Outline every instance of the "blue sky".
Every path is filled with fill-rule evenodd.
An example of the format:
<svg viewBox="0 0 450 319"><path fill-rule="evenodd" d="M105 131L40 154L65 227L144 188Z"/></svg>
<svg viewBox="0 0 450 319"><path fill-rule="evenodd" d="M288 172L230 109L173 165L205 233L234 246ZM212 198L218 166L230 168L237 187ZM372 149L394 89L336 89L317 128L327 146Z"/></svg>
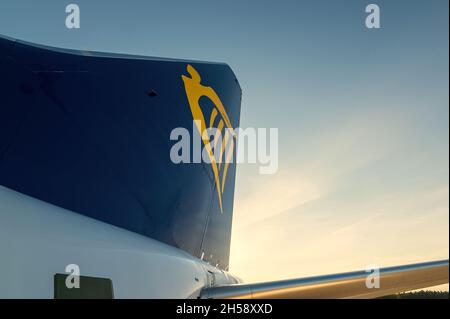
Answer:
<svg viewBox="0 0 450 319"><path fill-rule="evenodd" d="M280 163L277 175L259 176L257 166L245 165L238 166L231 262L231 271L250 281L277 279L365 268L369 264L390 265L448 257L449 186L449 126L448 1L372 1L381 7L381 30L365 29L365 7L371 1L109 1L103 0L49 1L2 0L0 4L0 34L47 45L77 49L226 62L233 68L243 89L241 123L243 127L277 127L280 131ZM65 5L75 3L81 7L81 30L65 29Z"/></svg>

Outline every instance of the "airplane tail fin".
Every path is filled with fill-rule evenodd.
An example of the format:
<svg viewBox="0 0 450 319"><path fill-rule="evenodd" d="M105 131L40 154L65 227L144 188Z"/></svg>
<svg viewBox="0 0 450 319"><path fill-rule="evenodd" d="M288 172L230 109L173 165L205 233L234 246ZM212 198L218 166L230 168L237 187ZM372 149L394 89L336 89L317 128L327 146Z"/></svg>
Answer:
<svg viewBox="0 0 450 319"><path fill-rule="evenodd" d="M223 139L230 149L222 154L235 159L237 141L232 129L239 126L241 90L234 74L226 64L110 54L50 48L0 37L0 185L56 205L155 239L184 250L223 269L227 269L230 243L236 166L235 160L217 161L212 153L216 141L199 135L207 128L214 127L223 132ZM183 134L176 141L169 138L177 128L190 133L190 163L174 163L170 156ZM205 151L210 163L198 162L197 144Z"/></svg>

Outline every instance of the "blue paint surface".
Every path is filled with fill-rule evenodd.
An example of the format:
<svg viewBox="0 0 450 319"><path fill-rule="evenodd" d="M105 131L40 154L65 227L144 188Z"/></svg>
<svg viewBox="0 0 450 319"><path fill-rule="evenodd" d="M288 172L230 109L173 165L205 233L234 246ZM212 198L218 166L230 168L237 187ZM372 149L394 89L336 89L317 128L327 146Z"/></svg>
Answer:
<svg viewBox="0 0 450 319"><path fill-rule="evenodd" d="M225 106L234 128L239 125L241 90L233 72L226 64L125 56L53 49L0 37L0 184L23 193L53 204L152 238L182 249L198 257L203 254L206 259L224 269L228 268L235 175L235 164L230 164L223 196L223 214L220 209L211 166L207 164L174 164L170 159L170 149L175 142L170 140L170 132L177 127L187 128L192 133L192 116L181 76L187 75L186 66L191 63L202 76L202 84L213 87ZM209 104L205 103L205 116L208 112Z"/></svg>

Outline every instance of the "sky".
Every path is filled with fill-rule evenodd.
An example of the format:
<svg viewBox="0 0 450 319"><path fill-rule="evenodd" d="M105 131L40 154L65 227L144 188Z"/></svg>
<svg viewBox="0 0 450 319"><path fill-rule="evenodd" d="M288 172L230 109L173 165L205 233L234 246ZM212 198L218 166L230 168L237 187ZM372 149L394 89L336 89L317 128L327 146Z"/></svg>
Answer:
<svg viewBox="0 0 450 319"><path fill-rule="evenodd" d="M170 1L42 0L38 1L2 0L0 4L0 34L32 42L67 48L222 62L228 63L236 74L243 90L241 127L279 128L279 171L273 175L259 175L257 165L240 164L237 173L230 270L248 282L273 280L363 269L368 265L386 266L449 258L449 85L448 0L399 1L351 0L333 1ZM65 27L65 6L70 3L79 4L81 11L81 29L70 30ZM365 6L374 2L381 8L381 29L365 28Z"/></svg>

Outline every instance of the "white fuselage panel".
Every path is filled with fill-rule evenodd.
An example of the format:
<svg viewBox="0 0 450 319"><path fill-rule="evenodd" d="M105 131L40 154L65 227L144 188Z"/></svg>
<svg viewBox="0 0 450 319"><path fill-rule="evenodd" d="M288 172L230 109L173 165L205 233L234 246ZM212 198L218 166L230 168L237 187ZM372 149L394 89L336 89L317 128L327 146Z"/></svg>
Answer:
<svg viewBox="0 0 450 319"><path fill-rule="evenodd" d="M116 298L196 298L203 287L207 286L209 281L207 269L213 268L196 258L176 248L134 233L55 206L0 186L0 298L53 298L54 294L53 276L57 273L65 273L66 265L75 264L80 267L80 275L109 278L113 281L114 294ZM218 280L225 283L228 275L214 268Z"/></svg>

